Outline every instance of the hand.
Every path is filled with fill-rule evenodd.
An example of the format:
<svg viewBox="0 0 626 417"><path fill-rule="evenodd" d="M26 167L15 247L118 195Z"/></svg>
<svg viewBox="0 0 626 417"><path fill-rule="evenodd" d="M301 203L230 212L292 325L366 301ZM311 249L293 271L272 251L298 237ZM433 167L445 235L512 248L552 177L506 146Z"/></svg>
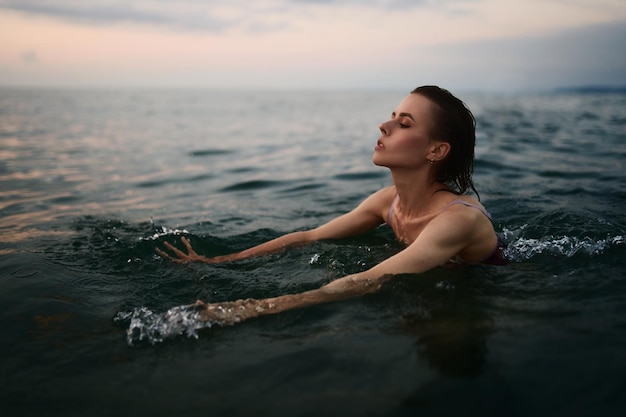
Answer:
<svg viewBox="0 0 626 417"><path fill-rule="evenodd" d="M185 246L187 250L187 254L173 246L168 242L164 242L164 246L169 250L173 252L177 256L172 258L169 254L158 248L154 250L161 256L170 260L175 263L202 262L210 262L209 258L207 258L197 254L193 249L187 238L181 236L181 241Z"/></svg>

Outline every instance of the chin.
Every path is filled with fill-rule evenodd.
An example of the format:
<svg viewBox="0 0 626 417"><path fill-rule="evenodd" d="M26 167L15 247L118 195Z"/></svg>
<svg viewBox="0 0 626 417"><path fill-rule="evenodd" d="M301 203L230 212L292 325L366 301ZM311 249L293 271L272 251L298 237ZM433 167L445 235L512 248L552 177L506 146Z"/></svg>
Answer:
<svg viewBox="0 0 626 417"><path fill-rule="evenodd" d="M381 159L380 158L379 159L375 153L372 159L372 161L374 165L384 167L388 167L388 165L379 160Z"/></svg>

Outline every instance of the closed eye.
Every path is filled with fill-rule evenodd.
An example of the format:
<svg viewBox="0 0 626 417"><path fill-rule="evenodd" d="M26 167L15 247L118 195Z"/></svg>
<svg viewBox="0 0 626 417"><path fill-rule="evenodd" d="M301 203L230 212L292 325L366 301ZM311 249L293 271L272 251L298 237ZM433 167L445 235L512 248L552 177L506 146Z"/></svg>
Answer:
<svg viewBox="0 0 626 417"><path fill-rule="evenodd" d="M396 119L396 117L400 120L404 119L402 118L407 118L414 121L415 120L411 114L409 113L404 113L404 112L397 115L395 111L393 111L391 116L392 120ZM405 123L400 123L402 122L398 121L398 125L402 128L407 128L411 127L410 125Z"/></svg>

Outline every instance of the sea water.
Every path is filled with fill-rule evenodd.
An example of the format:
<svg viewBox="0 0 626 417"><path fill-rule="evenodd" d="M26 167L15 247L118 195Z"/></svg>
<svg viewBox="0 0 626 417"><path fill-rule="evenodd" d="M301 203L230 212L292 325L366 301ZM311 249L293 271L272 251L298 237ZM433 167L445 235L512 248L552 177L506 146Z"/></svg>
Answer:
<svg viewBox="0 0 626 417"><path fill-rule="evenodd" d="M354 238L317 243L264 257L217 265L172 263L154 254L167 241L178 246L185 235L199 253L212 256L241 250L291 231L313 228L351 209L371 193L391 183L388 171L370 163L380 124L407 92L335 91L82 90L5 89L0 91L0 268L2 415L142 415L338 416L489 415L497 416L616 415L626 410L626 284L624 238L626 234L626 95L618 93L459 94L477 117L475 183L497 229L507 240L510 266L442 268L417 276L398 276L375 294L224 326L199 321L192 303L268 297L313 289L344 275L366 269L403 249L386 226Z"/></svg>

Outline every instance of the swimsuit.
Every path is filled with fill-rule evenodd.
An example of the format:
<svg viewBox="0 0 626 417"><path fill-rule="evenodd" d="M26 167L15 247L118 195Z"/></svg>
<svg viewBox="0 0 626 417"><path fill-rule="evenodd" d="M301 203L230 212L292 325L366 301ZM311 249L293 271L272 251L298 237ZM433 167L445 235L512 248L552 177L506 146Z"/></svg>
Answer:
<svg viewBox="0 0 626 417"><path fill-rule="evenodd" d="M489 256L477 262L481 264L498 265L504 265L509 263L509 261L504 254L504 251L506 247L506 243L502 240L500 236L497 236L498 241L495 249ZM460 204L478 209L490 220L492 220L492 216L483 207L458 199L456 199L444 206L439 213L443 212L453 205ZM398 199L398 195L396 195L389 209L386 223L391 227L392 215Z"/></svg>

